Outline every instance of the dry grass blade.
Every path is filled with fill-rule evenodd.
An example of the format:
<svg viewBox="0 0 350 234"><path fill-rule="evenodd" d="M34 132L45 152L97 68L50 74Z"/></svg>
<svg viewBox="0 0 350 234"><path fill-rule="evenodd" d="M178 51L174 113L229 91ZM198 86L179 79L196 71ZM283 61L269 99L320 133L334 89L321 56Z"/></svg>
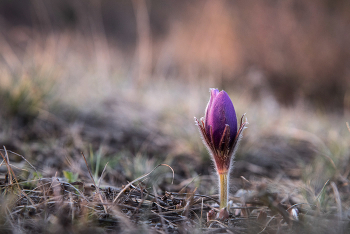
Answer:
<svg viewBox="0 0 350 234"><path fill-rule="evenodd" d="M65 185L67 185L77 192L82 198L88 202L89 201L80 190L76 188L71 184L67 182L61 182Z"/></svg>
<svg viewBox="0 0 350 234"><path fill-rule="evenodd" d="M198 178L199 178L199 175L195 176L197 177L190 178L190 180L188 183L187 181L189 180L182 181L185 182L187 182L181 190L177 193L182 194L184 194L184 192L188 186L192 183Z"/></svg>
<svg viewBox="0 0 350 234"><path fill-rule="evenodd" d="M104 168L98 181L98 187L100 187L100 184L103 177L106 169L109 162L107 162Z"/></svg>
<svg viewBox="0 0 350 234"><path fill-rule="evenodd" d="M95 187L96 191L99 196L100 200L103 205L105 213L107 214L108 212L107 213L107 208L105 204L104 206L104 203L101 192L100 193L99 187L97 187L91 172L89 168L88 163L84 154L83 153L82 151L81 153L82 155L86 164L88 171Z"/></svg>
<svg viewBox="0 0 350 234"><path fill-rule="evenodd" d="M162 210L160 209L162 209L160 205L158 205L157 208L158 208L159 216L161 220L162 226L165 233L168 233L166 227L164 220L164 218L162 214ZM157 198L158 196L155 186L153 186L153 189L155 196L156 203L158 203L158 199Z"/></svg>
<svg viewBox="0 0 350 234"><path fill-rule="evenodd" d="M227 229L230 228L228 226L218 220L211 220L207 222L210 223L209 228L213 226L214 223L217 223Z"/></svg>
<svg viewBox="0 0 350 234"><path fill-rule="evenodd" d="M22 191L21 187L20 187L16 176L9 163L8 158L7 156L7 160L4 155L0 152L0 154L3 158L8 169L8 172L10 180L10 182L11 186L13 182L12 181L12 176L10 178L10 174L11 176L12 174L16 182L16 184L21 194L29 200L32 205L34 205L34 203L30 197L29 196L28 197L26 193ZM4 148L4 149L7 155L8 156L5 145Z"/></svg>
<svg viewBox="0 0 350 234"><path fill-rule="evenodd" d="M174 174L174 170L169 165L165 164L160 164L158 165L151 171L140 177L139 177L136 179L127 184L119 193L115 198L113 201L114 204L117 201L121 194L122 194L134 183L147 177L148 176L155 170L159 167L161 166L165 166L169 167L172 171L173 173L173 177L172 182L173 184Z"/></svg>
<svg viewBox="0 0 350 234"><path fill-rule="evenodd" d="M12 186L13 181L12 178L11 168L8 154L5 146L3 146L5 154L5 157L3 157L5 161L8 171L9 178L9 182Z"/></svg>
<svg viewBox="0 0 350 234"><path fill-rule="evenodd" d="M322 193L324 193L326 187L329 181L328 179L325 184L323 186L321 190L317 196L315 200L318 201L322 195Z"/></svg>
<svg viewBox="0 0 350 234"><path fill-rule="evenodd" d="M203 198L200 200L202 200L201 205L201 210L200 223L200 229L202 226L202 222L201 221L203 218Z"/></svg>
<svg viewBox="0 0 350 234"><path fill-rule="evenodd" d="M272 216L269 220L264 227L258 234L260 234L264 232L270 223L275 217L276 216Z"/></svg>
<svg viewBox="0 0 350 234"><path fill-rule="evenodd" d="M26 162L30 165L31 169L32 167L33 169L37 174L38 172L34 166L22 155L9 150L5 150L8 152L12 154L16 155L20 157ZM0 151L5 151L2 149L0 149ZM23 168L22 170L24 170Z"/></svg>
<svg viewBox="0 0 350 234"><path fill-rule="evenodd" d="M332 180L331 184L335 198L335 199L337 206L338 215L341 220L342 218L342 206L339 192L337 187L335 183Z"/></svg>

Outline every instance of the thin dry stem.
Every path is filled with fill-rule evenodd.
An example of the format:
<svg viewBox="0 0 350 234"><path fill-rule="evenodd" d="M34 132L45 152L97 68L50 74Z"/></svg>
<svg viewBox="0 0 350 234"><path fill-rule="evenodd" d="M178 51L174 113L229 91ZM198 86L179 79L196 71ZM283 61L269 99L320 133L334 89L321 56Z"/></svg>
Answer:
<svg viewBox="0 0 350 234"><path fill-rule="evenodd" d="M160 164L158 165L151 171L140 177L139 177L136 179L127 184L119 193L115 198L113 201L113 203L115 203L121 195L123 193L134 183L142 179L147 177L148 176L155 170L159 167L162 166L166 166L170 168L173 172L173 178L174 180L174 170L169 165L165 164ZM173 180L172 181L173 184Z"/></svg>
<svg viewBox="0 0 350 234"><path fill-rule="evenodd" d="M21 194L29 200L32 205L34 205L34 203L30 197L28 196L27 195L27 194L23 192L19 185L17 178L15 175L15 174L4 155L0 152L0 154L3 158L4 161L5 159L5 163L8 169L8 174L11 175L11 174L13 175L16 182L16 186L17 186ZM12 185L13 182L11 180L10 184ZM4 149L6 153L6 149L4 145Z"/></svg>
<svg viewBox="0 0 350 234"><path fill-rule="evenodd" d="M81 153L85 161L88 171L95 187L96 191L99 196L101 203L104 203L104 201L102 197L102 195L99 190L99 187L97 187L91 172L89 168L88 163L82 151ZM103 205L105 213L107 214L108 213L107 211L107 207L104 205Z"/></svg>
<svg viewBox="0 0 350 234"><path fill-rule="evenodd" d="M164 220L164 218L162 214L162 211L160 205L157 206L158 210L159 213L158 213L161 220L162 226L163 229L165 233L168 233L167 230ZM156 203L158 203L157 198L158 197L157 192L155 186L153 186L153 190L156 198Z"/></svg>
<svg viewBox="0 0 350 234"><path fill-rule="evenodd" d="M340 195L337 187L335 183L332 180L331 184L335 198L335 199L337 206L338 215L341 220L342 218L342 207Z"/></svg>

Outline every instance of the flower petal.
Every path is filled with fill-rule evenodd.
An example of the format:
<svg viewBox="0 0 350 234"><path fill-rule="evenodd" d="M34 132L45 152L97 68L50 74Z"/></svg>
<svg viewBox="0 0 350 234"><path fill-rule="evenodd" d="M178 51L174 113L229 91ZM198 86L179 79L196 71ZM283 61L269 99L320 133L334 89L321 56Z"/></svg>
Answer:
<svg viewBox="0 0 350 234"><path fill-rule="evenodd" d="M215 148L219 148L220 141L225 128L226 124L230 126L230 140L229 145L232 146L235 137L237 133L237 119L234 107L231 100L228 95L225 91L218 92L218 90L211 90L211 98L208 105L206 113L205 126L207 134L209 134L208 138L213 139ZM210 131L210 125L212 129L212 133Z"/></svg>

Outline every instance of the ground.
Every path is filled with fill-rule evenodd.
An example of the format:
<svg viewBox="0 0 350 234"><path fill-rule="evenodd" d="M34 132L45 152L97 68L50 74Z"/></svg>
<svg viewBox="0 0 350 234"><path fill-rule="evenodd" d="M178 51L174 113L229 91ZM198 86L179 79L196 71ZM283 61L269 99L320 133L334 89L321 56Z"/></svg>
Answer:
<svg viewBox="0 0 350 234"><path fill-rule="evenodd" d="M236 156L230 182L230 199L232 203L229 218L224 220L207 220L207 212L218 209L217 180L209 155L202 144L191 114L202 116L210 93L201 87L190 91L180 84L167 85L160 82L151 87L145 86L136 94L116 86L116 96L89 101L89 106L76 106L63 98L53 99L42 94L36 103L35 96L38 92L26 96L30 105L12 110L8 107L2 112L0 141L3 147L0 152L3 158L1 169L1 183L2 233L43 233L80 232L102 233L125 232L143 232L182 233L193 232L216 233L220 232L245 233L348 233L348 197L349 189L348 142L350 135L344 120L335 115L317 114L303 107L287 108L279 106L266 113L263 103L251 103L241 93L229 92L238 113L246 112L249 123ZM12 89L1 90L10 101L17 97Z"/></svg>

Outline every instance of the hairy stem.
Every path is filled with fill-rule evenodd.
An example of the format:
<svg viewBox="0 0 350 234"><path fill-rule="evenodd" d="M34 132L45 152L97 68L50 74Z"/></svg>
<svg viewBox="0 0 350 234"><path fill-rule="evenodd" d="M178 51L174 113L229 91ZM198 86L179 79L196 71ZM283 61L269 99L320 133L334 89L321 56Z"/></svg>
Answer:
<svg viewBox="0 0 350 234"><path fill-rule="evenodd" d="M228 174L227 172L225 173L219 174L220 198L220 211L223 208L227 207L228 199Z"/></svg>

